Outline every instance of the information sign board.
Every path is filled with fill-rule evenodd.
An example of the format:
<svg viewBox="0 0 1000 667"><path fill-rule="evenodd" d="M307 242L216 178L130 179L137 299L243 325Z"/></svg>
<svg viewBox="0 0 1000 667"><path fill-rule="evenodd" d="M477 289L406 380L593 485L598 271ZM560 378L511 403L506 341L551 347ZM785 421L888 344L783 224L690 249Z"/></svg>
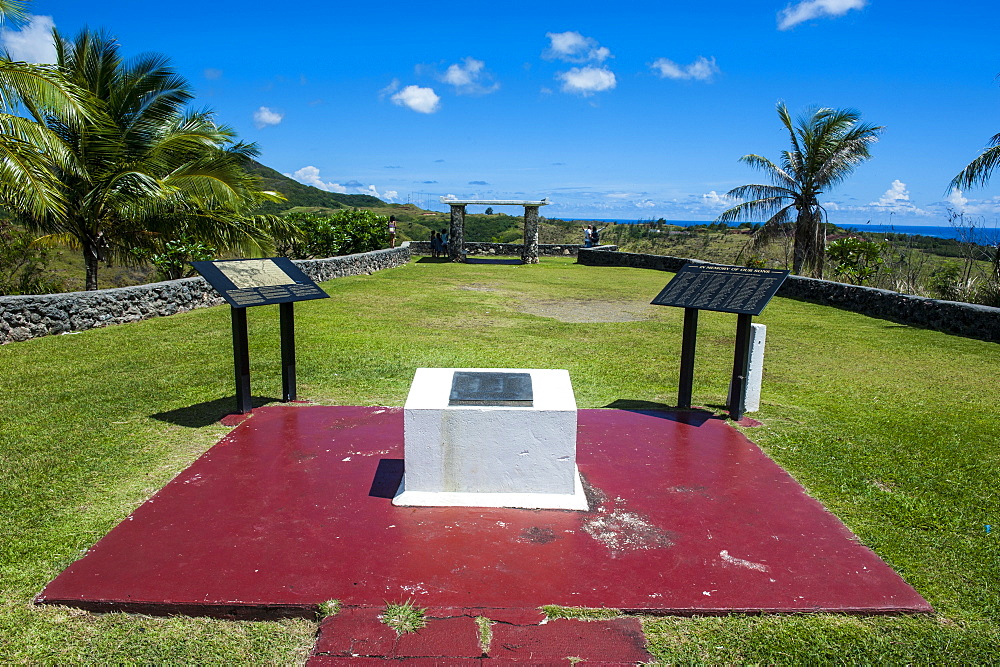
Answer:
<svg viewBox="0 0 1000 667"><path fill-rule="evenodd" d="M330 297L286 257L247 259L191 262L195 268L223 297L233 308L295 302Z"/></svg>
<svg viewBox="0 0 1000 667"><path fill-rule="evenodd" d="M685 265L653 300L651 304L758 316L790 272L785 270L694 263Z"/></svg>

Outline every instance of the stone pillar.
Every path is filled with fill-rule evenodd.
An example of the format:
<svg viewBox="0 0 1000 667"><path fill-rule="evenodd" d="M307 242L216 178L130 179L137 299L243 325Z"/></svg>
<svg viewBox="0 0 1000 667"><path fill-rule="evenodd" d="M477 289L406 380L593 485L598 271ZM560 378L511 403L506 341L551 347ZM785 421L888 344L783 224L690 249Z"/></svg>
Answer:
<svg viewBox="0 0 1000 667"><path fill-rule="evenodd" d="M539 218L538 216L539 206L525 206L524 218L524 234L522 260L523 264L531 264L538 263L538 236Z"/></svg>
<svg viewBox="0 0 1000 667"><path fill-rule="evenodd" d="M464 228L465 204L451 204L450 207L451 214L448 244L448 253L450 261L457 262L465 262L464 245Z"/></svg>

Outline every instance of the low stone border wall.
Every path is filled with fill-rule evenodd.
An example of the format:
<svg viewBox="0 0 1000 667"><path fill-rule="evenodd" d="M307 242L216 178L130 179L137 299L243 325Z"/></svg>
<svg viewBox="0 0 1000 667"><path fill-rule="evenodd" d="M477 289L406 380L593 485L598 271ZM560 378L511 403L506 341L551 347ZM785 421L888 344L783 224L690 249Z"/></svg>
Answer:
<svg viewBox="0 0 1000 667"><path fill-rule="evenodd" d="M201 276L143 285L92 291L41 295L0 296L0 344L22 341L47 335L78 331L173 314L224 303L222 298ZM304 273L317 282L345 276L365 274L406 264L411 258L409 245L404 244L398 248L316 260L300 260L295 262Z"/></svg>
<svg viewBox="0 0 1000 667"><path fill-rule="evenodd" d="M809 301L900 323L988 341L1000 341L1000 308L907 295L886 290L790 275L778 291L777 296ZM619 266L676 272L687 263L705 263L698 260L677 257L605 251L601 249L583 249L578 254L578 263L590 266Z"/></svg>
<svg viewBox="0 0 1000 667"><path fill-rule="evenodd" d="M523 243L464 242L464 248L467 255L474 256L486 255L507 256L521 256L523 249ZM538 244L538 252L540 256L576 256L583 245L579 244ZM430 255L431 251L430 241L411 241L410 246L414 254ZM605 246L611 248L617 248L617 246Z"/></svg>

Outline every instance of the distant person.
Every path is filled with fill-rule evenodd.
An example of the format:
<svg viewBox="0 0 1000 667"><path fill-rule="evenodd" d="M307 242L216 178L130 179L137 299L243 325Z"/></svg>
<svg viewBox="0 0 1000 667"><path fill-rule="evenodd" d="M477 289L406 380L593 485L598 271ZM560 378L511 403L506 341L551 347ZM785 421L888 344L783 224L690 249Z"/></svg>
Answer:
<svg viewBox="0 0 1000 667"><path fill-rule="evenodd" d="M592 246L596 246L600 245L600 233L606 228L597 229L596 225L592 225L590 234L591 238L591 242Z"/></svg>
<svg viewBox="0 0 1000 667"><path fill-rule="evenodd" d="M583 226L584 236L584 247L588 248L593 246L593 242L592 244L591 227L589 226Z"/></svg>
<svg viewBox="0 0 1000 667"><path fill-rule="evenodd" d="M436 258L440 257L441 253L441 237L440 232L432 231L431 235L432 257Z"/></svg>
<svg viewBox="0 0 1000 667"><path fill-rule="evenodd" d="M394 216L390 216L388 224L388 231L390 243L390 248L395 248L396 230L396 220Z"/></svg>
<svg viewBox="0 0 1000 667"><path fill-rule="evenodd" d="M448 257L448 247L449 239L447 230L442 230L440 237L441 241L441 248L442 256Z"/></svg>

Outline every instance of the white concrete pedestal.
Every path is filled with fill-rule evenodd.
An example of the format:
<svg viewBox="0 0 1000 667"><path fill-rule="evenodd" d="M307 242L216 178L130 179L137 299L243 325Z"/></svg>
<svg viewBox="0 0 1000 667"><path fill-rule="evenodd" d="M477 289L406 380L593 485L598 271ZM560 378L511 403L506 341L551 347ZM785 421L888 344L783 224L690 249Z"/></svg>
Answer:
<svg viewBox="0 0 1000 667"><path fill-rule="evenodd" d="M577 409L568 371L544 369L459 369L419 368L416 372L404 409L405 472L403 481L393 501L397 505L542 508L584 510L588 508L576 464ZM454 371L530 373L532 379L533 405L529 407L513 406L449 406L449 398Z"/></svg>

